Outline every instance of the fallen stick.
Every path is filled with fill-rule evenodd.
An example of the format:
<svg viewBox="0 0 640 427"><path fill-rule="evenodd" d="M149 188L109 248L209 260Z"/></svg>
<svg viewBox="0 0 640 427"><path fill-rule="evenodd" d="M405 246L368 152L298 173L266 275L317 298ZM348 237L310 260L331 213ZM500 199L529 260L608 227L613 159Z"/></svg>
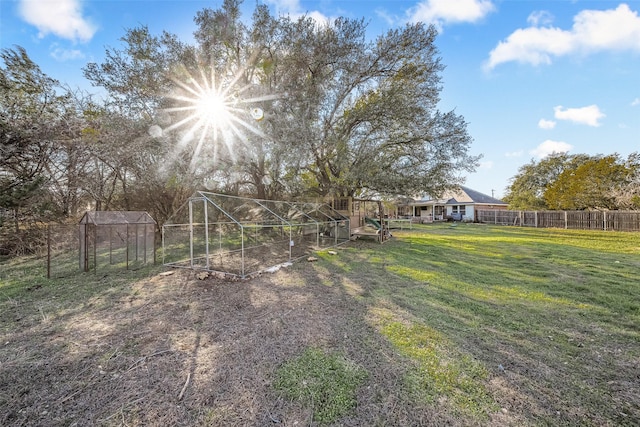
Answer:
<svg viewBox="0 0 640 427"><path fill-rule="evenodd" d="M171 352L174 350L169 349L165 350L159 351L147 356L142 357L132 364L130 368L124 373L126 373L130 371L135 368L138 364L144 361L148 358L169 352Z"/></svg>
<svg viewBox="0 0 640 427"><path fill-rule="evenodd" d="M65 397L59 400L58 403L63 403L72 398L78 394L86 388L87 387L82 387L74 392L65 396Z"/></svg>
<svg viewBox="0 0 640 427"><path fill-rule="evenodd" d="M184 385L178 397L178 401L182 400L182 399L190 381L190 371L187 375L187 377Z"/></svg>

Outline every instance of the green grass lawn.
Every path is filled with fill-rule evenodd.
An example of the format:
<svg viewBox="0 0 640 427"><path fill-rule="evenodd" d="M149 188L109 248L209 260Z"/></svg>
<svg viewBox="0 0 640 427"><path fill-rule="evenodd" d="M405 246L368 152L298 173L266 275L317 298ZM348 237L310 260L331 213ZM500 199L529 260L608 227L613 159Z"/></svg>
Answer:
<svg viewBox="0 0 640 427"><path fill-rule="evenodd" d="M392 393L401 393L418 411L427 408L462 425L640 425L640 234L488 226L473 224L420 226L394 233L394 238L383 244L361 241L341 246L336 255L320 251L317 263L299 262L289 269L246 282L213 284L205 291L200 288L204 281L159 289L156 297L181 306L178 319L211 319L213 327L217 327L214 314L227 308L222 304L198 313L199 300L186 292L202 292L199 298L216 305L217 293L235 287L252 296L260 288L269 293L249 330L267 335L272 344L291 338L291 342L300 342L314 330L301 331L298 323L288 323L286 315L297 310L289 301L304 297L310 314L337 316L346 305L348 314L337 324L352 325L364 336L344 344L326 336L306 352L285 358L277 369L265 362L261 386L271 383L274 408L285 398L313 408L312 420L329 424L349 415L352 426L371 418L357 418L358 393L376 386L374 371L355 360L358 353L393 350L393 356L375 359L371 363L391 363L405 374L394 390L381 390L379 398L384 403ZM52 337L62 340L71 320L118 311L139 292L150 292L155 286L134 285L137 281L154 276L163 268L154 265L135 271L111 271L107 274L80 273L68 278L46 280L43 262L32 257L0 261L0 345L0 375L3 355L12 358L11 345L28 346L5 339L19 327L32 334L36 347ZM250 299L229 312L232 317L241 309L245 316L255 312ZM216 343L221 331L209 333L200 322L193 327ZM214 409L198 407L191 410L195 420L200 410L217 416ZM186 329L179 329L175 336L168 332L151 340L171 336L178 341ZM17 397L0 392L0 406ZM340 397L320 406L321 397L330 394ZM228 326L249 320L227 318ZM387 408L371 419L385 420ZM133 361L153 352L131 355ZM319 304L312 295L327 296ZM157 302L139 306L147 311ZM275 297L286 290L287 299ZM124 368L118 375L134 373ZM67 344L74 349L83 342ZM271 315L281 309L284 316Z"/></svg>
<svg viewBox="0 0 640 427"><path fill-rule="evenodd" d="M360 298L370 307L372 322L398 349L415 363L415 371L408 376L407 384L428 400L446 399L456 412L480 414L491 412L496 404L504 411L514 411L525 420L536 423L601 425L634 424L640 421L640 238L637 233L616 233L489 226L464 224L456 227L436 225L396 233L396 238L381 246L371 245L345 249L339 258L324 256L325 260L346 279L361 286Z"/></svg>

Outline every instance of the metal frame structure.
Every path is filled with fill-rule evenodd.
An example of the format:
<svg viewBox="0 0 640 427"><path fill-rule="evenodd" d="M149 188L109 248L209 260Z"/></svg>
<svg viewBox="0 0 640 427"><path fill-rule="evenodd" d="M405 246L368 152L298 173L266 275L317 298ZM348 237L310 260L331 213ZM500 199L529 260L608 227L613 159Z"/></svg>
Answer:
<svg viewBox="0 0 640 427"><path fill-rule="evenodd" d="M334 247L349 241L350 237L349 219L325 204L306 202L294 202L265 200L198 191L176 213L168 223L164 225L162 234L163 264L167 266L195 269L221 273L242 278L272 269L307 255L313 251Z"/></svg>
<svg viewBox="0 0 640 427"><path fill-rule="evenodd" d="M144 265L150 263L155 263L155 237L156 221L145 211L89 211L84 214L79 223L78 231L79 245L79 267L83 271L97 270L99 264L105 264L112 265L124 263L127 269L136 264Z"/></svg>

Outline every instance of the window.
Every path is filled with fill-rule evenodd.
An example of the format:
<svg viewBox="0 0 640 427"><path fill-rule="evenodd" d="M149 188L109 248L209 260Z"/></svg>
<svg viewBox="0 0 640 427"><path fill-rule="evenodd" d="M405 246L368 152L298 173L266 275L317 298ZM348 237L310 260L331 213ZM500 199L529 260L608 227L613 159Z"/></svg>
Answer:
<svg viewBox="0 0 640 427"><path fill-rule="evenodd" d="M334 209L340 211L350 211L349 205L350 199L350 198L346 197L348 198L335 198L334 201Z"/></svg>
<svg viewBox="0 0 640 427"><path fill-rule="evenodd" d="M462 205L459 206L455 205L453 206L452 207L452 214L458 214L458 213L463 216L466 214L466 206Z"/></svg>

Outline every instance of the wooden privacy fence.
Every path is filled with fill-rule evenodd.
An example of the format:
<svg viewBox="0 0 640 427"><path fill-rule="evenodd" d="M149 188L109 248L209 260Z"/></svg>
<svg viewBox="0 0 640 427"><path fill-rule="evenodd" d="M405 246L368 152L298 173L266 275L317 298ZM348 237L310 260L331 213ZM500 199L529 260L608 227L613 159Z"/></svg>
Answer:
<svg viewBox="0 0 640 427"><path fill-rule="evenodd" d="M640 211L520 211L498 210L477 210L477 220L483 223L532 227L541 228L558 228L587 230L640 231Z"/></svg>

